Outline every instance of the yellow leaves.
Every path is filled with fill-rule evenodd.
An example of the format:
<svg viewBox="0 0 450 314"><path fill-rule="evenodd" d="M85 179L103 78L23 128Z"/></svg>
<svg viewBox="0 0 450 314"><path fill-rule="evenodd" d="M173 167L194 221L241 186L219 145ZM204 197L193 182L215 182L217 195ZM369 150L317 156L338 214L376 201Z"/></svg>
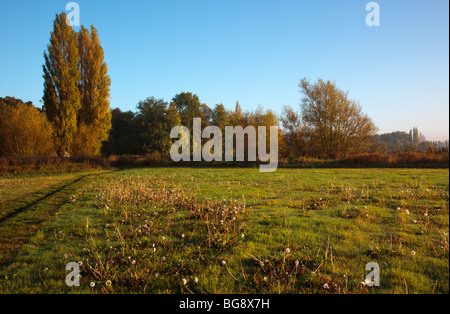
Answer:
<svg viewBox="0 0 450 314"><path fill-rule="evenodd" d="M81 76L79 86L82 106L78 114L79 130L72 146L72 154L77 155L89 156L98 155L100 152L102 142L108 140L108 134L111 128L111 113L109 109L110 86L111 82L107 72L107 67L104 61L104 53L99 40L96 29L92 26L90 31L83 26L78 34L78 47L80 55L80 60L79 65ZM88 141L84 146L83 140Z"/></svg>
<svg viewBox="0 0 450 314"><path fill-rule="evenodd" d="M77 84L80 79L80 73L78 69L78 65L79 55L77 47L76 33L72 28L66 24L66 14L62 13L56 17L49 45L48 50L44 55L45 60L44 69L44 94L43 99L48 119L52 122L55 130L55 141L57 152L61 157L66 153L69 147L77 128L77 112L81 105L80 100L80 96Z"/></svg>
<svg viewBox="0 0 450 314"><path fill-rule="evenodd" d="M55 141L58 155L62 156L69 151L71 155L80 156L93 156L99 154L102 142L107 140L109 131L111 127L111 113L109 109L110 86L111 82L107 72L107 67L104 61L104 54L95 28L91 26L91 32L83 26L78 33L65 23L66 15L62 13L56 17L48 49L44 56L45 60L44 69L44 103L47 110L48 119L52 122L55 129Z"/></svg>
<svg viewBox="0 0 450 314"><path fill-rule="evenodd" d="M78 130L73 140L70 148L71 156L77 157L81 157L96 156L100 154L101 144L98 140L99 135L98 134L98 129L90 125L87 125L83 123L78 127Z"/></svg>
<svg viewBox="0 0 450 314"><path fill-rule="evenodd" d="M321 79L314 83L310 83L307 79L303 79L299 85L304 96L302 106L302 120L306 125L306 133L310 139L310 144L319 155L336 158L343 154L358 151L365 152L369 146L368 140L376 133L376 128L372 120L366 115L362 113L362 109L358 102L353 100L349 99L347 93L337 87L336 84L330 81L325 82Z"/></svg>
<svg viewBox="0 0 450 314"><path fill-rule="evenodd" d="M31 105L21 103L5 110L0 117L0 155L11 157L30 157L54 154L53 135L53 130L45 115L36 108Z"/></svg>

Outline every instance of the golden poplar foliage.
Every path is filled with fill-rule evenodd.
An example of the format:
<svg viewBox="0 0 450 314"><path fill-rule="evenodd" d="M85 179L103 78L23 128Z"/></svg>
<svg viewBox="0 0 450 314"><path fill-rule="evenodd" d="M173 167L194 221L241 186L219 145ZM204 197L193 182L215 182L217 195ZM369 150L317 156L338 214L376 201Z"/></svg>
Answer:
<svg viewBox="0 0 450 314"><path fill-rule="evenodd" d="M47 51L44 55L45 60L44 69L44 94L43 99L47 115L54 127L56 148L58 155L63 156L68 153L73 156L95 156L100 154L102 145L108 138L111 127L110 94L111 79L107 74L107 68L104 58L104 53L100 43L96 29L92 26L90 31L84 27L77 33L66 22L66 13L61 13L56 18Z"/></svg>
<svg viewBox="0 0 450 314"><path fill-rule="evenodd" d="M45 62L43 66L44 74L44 94L43 99L48 119L53 124L55 133L55 143L57 152L59 156L64 156L69 150L77 131L77 113L81 106L80 99L80 94L77 85L81 76L78 67L79 54L77 47L76 33L66 22L67 17L65 13L60 13L56 18L48 47L48 51L44 53Z"/></svg>
<svg viewBox="0 0 450 314"><path fill-rule="evenodd" d="M93 126L89 126L83 123L78 127L77 135L74 139L71 144L71 148L72 156L81 157L93 156L99 154L100 147L99 146L97 130Z"/></svg>
<svg viewBox="0 0 450 314"><path fill-rule="evenodd" d="M104 53L99 40L97 30L91 25L91 31L82 26L77 38L78 49L80 57L78 66L80 73L80 80L78 85L81 99L81 107L78 113L78 130L77 135L71 146L71 154L75 156L94 156L100 154L102 143L108 139L109 132L111 128L110 93L111 80L107 73L107 66L104 60Z"/></svg>

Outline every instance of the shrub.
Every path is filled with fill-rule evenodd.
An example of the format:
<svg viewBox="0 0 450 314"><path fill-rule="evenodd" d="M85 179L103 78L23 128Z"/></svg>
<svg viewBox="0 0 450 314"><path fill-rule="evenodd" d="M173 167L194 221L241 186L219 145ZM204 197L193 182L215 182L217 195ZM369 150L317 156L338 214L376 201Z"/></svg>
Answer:
<svg viewBox="0 0 450 314"><path fill-rule="evenodd" d="M43 172L47 173L71 171L86 171L109 168L110 166L108 159L97 157L74 157L70 158L58 157L30 157L28 158L0 158L0 174L9 174Z"/></svg>
<svg viewBox="0 0 450 314"><path fill-rule="evenodd" d="M371 154L360 154L349 157L339 162L345 165L357 165L380 166L408 166L419 167L431 166L448 167L449 163L449 153L440 153L408 152L402 152L404 153L388 154L373 153Z"/></svg>
<svg viewBox="0 0 450 314"><path fill-rule="evenodd" d="M15 106L11 106L2 111L0 118L0 156L9 157L31 157L49 155L54 154L53 130L45 115L36 108L27 104L20 103Z"/></svg>

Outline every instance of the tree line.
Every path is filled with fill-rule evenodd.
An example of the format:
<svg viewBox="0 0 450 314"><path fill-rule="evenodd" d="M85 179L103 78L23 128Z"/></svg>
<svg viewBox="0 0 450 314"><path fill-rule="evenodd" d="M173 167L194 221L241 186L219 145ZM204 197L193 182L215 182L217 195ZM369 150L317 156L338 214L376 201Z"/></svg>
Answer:
<svg viewBox="0 0 450 314"><path fill-rule="evenodd" d="M331 158L336 158L348 153L366 152L370 150L376 127L370 118L362 112L361 106L355 101L349 99L346 93L338 88L334 82L319 80L315 82L310 82L303 78L300 84L304 97L299 111L286 106L281 116L277 116L272 110L265 110L260 106L254 111L244 111L238 101L234 110L227 110L223 104L218 104L211 108L200 101L198 95L188 92L183 92L174 96L170 103L163 100L152 97L140 102L137 107L137 112L128 111L123 113L120 109L113 110L112 119L112 127L109 141L104 144L104 153L120 155L128 154L169 153L172 142L169 135L172 127L180 124L186 126L192 133L192 119L199 116L202 120L202 128L211 125L218 126L223 133L226 126L266 126L267 130L272 126L279 126L279 149L281 157L313 156Z"/></svg>
<svg viewBox="0 0 450 314"><path fill-rule="evenodd" d="M376 135L377 129L372 119L362 112L362 108L358 102L348 97L348 93L339 88L335 82L322 80L313 81L302 79L299 85L302 96L300 108L284 107L279 117L271 110L266 110L260 106L255 111L244 111L238 101L233 110L227 110L223 103L211 107L201 102L199 96L191 92L182 92L174 96L169 102L152 96L138 102L136 111L124 111L110 108L110 88L111 82L97 31L92 25L89 30L83 26L77 33L66 21L67 17L64 12L56 16L47 49L44 55L43 75L44 81L43 106L41 111L29 103L10 97L0 98L0 156L23 157L51 155L74 156L169 154L174 139L169 138L172 127L180 125L186 126L192 134L193 118L201 117L203 128L212 124L224 131L226 126L265 126L269 133L270 126L279 126L279 153L281 158L295 159L301 156L335 159L350 155L371 152L388 152L421 149L425 140L415 127L409 134L404 132Z"/></svg>

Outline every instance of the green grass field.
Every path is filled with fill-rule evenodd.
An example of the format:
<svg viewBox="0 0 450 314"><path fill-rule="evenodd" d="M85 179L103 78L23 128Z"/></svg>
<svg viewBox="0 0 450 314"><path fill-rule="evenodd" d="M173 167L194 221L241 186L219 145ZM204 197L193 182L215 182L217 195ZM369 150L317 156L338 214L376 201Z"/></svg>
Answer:
<svg viewBox="0 0 450 314"><path fill-rule="evenodd" d="M449 170L397 169L280 169L271 174L261 173L256 169L148 168L105 172L0 177L0 293L262 293L449 293ZM67 287L66 281L68 262L80 263L81 279L79 287ZM364 283L367 273L366 264L376 262L380 269L380 287L368 286Z"/></svg>

